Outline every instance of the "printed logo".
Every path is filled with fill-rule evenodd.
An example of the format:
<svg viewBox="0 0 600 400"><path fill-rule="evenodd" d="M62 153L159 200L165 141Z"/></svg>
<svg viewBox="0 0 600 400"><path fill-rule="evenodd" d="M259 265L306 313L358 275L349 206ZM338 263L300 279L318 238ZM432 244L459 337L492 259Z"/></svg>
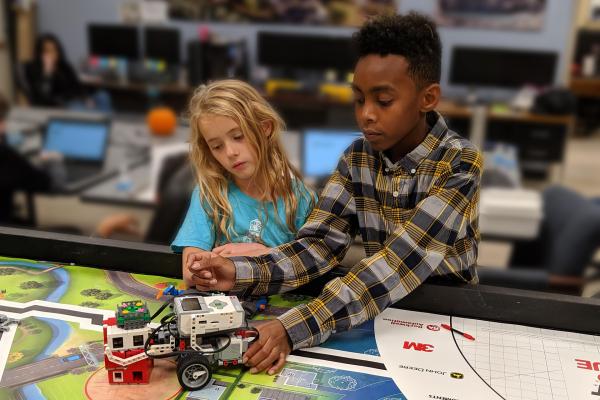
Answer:
<svg viewBox="0 0 600 400"><path fill-rule="evenodd" d="M428 325L427 324L427 329L431 331L439 331L441 329L438 325L432 324Z"/></svg>
<svg viewBox="0 0 600 400"><path fill-rule="evenodd" d="M249 228L245 235L239 238L239 241L243 243L262 243L261 236L263 225L259 218L254 220L250 221Z"/></svg>
<svg viewBox="0 0 600 400"><path fill-rule="evenodd" d="M416 351L428 352L432 352L434 350L434 346L433 345L420 343L405 341L403 347L405 349L411 349L411 348Z"/></svg>
<svg viewBox="0 0 600 400"><path fill-rule="evenodd" d="M600 371L600 362L594 362L586 360L579 359L575 359L575 360L577 364L577 368L591 370L596 371Z"/></svg>
<svg viewBox="0 0 600 400"><path fill-rule="evenodd" d="M252 236L260 238L260 237L262 230L262 223L259 219L255 219L250 222L249 231L249 235Z"/></svg>
<svg viewBox="0 0 600 400"><path fill-rule="evenodd" d="M451 372L450 375L451 378L458 379L463 379L464 377L465 376L461 373L455 372Z"/></svg>
<svg viewBox="0 0 600 400"><path fill-rule="evenodd" d="M423 328L423 324L418 322L407 321L394 319L387 318L383 318L384 321L388 321L391 325L395 325L413 328L417 328L421 329Z"/></svg>

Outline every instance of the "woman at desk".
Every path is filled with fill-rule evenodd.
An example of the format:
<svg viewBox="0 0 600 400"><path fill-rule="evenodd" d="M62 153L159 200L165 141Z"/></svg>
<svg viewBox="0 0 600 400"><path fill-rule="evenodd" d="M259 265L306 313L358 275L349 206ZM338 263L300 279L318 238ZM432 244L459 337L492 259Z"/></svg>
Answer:
<svg viewBox="0 0 600 400"><path fill-rule="evenodd" d="M81 102L85 99L84 91L75 71L66 58L62 46L57 37L51 34L44 34L37 39L34 58L32 62L26 64L24 72L25 77L24 88L30 103L35 106L58 107L69 107L75 102Z"/></svg>

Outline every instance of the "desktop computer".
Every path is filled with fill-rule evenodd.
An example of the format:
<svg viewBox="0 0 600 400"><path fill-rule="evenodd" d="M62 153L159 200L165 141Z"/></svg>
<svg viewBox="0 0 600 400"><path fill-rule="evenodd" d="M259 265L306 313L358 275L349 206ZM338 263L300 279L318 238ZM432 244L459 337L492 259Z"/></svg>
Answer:
<svg viewBox="0 0 600 400"><path fill-rule="evenodd" d="M122 58L131 61L139 60L139 36L137 27L133 26L98 24L90 24L87 29L88 35L88 54L96 56Z"/></svg>
<svg viewBox="0 0 600 400"><path fill-rule="evenodd" d="M144 30L144 58L154 60L161 60L170 65L177 65L181 63L180 48L180 34L179 29L162 27L146 27Z"/></svg>
<svg viewBox="0 0 600 400"><path fill-rule="evenodd" d="M129 80L133 82L160 84L164 84L176 82L179 78L181 58L180 53L180 33L178 29L163 27L146 27L144 30L144 62L133 64L129 72Z"/></svg>
<svg viewBox="0 0 600 400"><path fill-rule="evenodd" d="M212 43L207 41L193 40L188 43L188 81L191 86L196 86L211 80L227 78L238 78L244 80L248 78L248 69L246 47L246 41L236 41L221 43Z"/></svg>
<svg viewBox="0 0 600 400"><path fill-rule="evenodd" d="M306 35L264 31L258 33L257 39L258 55L258 64L269 67L280 68L288 70L326 70L330 69L342 72L352 71L357 58L351 37L319 35Z"/></svg>
<svg viewBox="0 0 600 400"><path fill-rule="evenodd" d="M85 68L85 72L106 81L123 81L127 80L129 70L132 64L139 60L139 37L137 27L122 25L92 24L87 26L88 50L89 57Z"/></svg>
<svg viewBox="0 0 600 400"><path fill-rule="evenodd" d="M462 85L472 87L484 87L493 88L516 89L529 85L544 87L553 85L555 81L558 56L556 52L529 50L499 49L457 46L453 48L452 53L449 80L450 85Z"/></svg>

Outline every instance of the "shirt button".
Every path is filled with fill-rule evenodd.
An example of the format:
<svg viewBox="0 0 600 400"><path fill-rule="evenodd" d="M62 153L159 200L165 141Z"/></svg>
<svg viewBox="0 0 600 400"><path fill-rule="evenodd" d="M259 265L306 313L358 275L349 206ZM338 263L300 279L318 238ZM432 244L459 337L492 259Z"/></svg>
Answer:
<svg viewBox="0 0 600 400"><path fill-rule="evenodd" d="M393 193L393 197L398 197L399 196L399 192L398 191L394 191Z"/></svg>
<svg viewBox="0 0 600 400"><path fill-rule="evenodd" d="M411 169L410 173L413 174L417 173L416 172L416 169L412 168L414 169Z"/></svg>

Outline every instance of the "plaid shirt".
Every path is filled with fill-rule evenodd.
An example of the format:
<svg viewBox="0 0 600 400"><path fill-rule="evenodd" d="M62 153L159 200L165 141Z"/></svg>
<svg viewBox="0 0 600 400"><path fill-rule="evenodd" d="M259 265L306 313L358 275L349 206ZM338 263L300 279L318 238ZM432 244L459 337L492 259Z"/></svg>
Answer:
<svg viewBox="0 0 600 400"><path fill-rule="evenodd" d="M482 156L470 142L449 130L443 118L436 111L426 115L431 130L421 144L393 165L381 152L373 151L367 141L359 138L344 152L335 171L320 195L317 205L293 242L279 246L270 254L260 257L235 257L236 283L233 292L242 295L261 295L287 291L296 288L325 273L340 263L357 232L361 235L367 257L354 266L346 275L329 281L316 299L296 307L279 317L296 349L320 344L336 331L347 330L373 318L387 307L404 297L431 275L450 275L462 282L477 283L475 267L479 237L478 222L479 187L482 167Z"/></svg>

